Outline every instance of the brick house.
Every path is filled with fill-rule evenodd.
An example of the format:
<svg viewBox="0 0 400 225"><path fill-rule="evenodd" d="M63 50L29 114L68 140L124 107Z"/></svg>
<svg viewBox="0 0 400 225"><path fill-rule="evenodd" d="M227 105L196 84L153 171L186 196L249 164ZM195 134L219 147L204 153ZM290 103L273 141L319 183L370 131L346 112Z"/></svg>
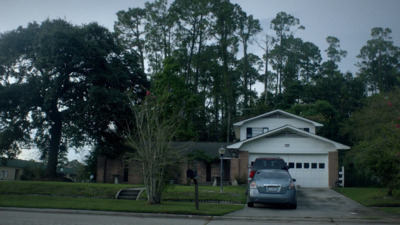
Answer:
<svg viewBox="0 0 400 225"><path fill-rule="evenodd" d="M297 184L304 187L332 187L338 179L338 150L347 150L349 147L322 137L316 134L316 128L322 126L322 124L279 110L275 110L270 112L235 123L234 126L237 142L233 143L203 142L180 142L174 144L181 152L184 157L177 163L179 167L172 173L170 178L174 183L187 184L186 170L190 169L197 172L199 183L212 183L220 178L220 160L218 151L222 146L227 150L223 159L223 175L224 181L245 183L247 180L249 168L254 160L258 157L281 157L288 163L290 174L297 180ZM122 160L114 159L108 159L103 156L99 156L97 164L97 182L106 183L118 182L136 184L142 183L140 163L127 163ZM195 157L197 151L197 156L202 155L207 157Z"/></svg>
<svg viewBox="0 0 400 225"><path fill-rule="evenodd" d="M184 184L188 183L186 174L188 169L196 171L197 177L199 183L212 183L217 177L219 182L220 172L220 157L218 151L221 147L227 146L227 143L213 142L178 142L173 144L177 149L181 149L182 159L176 163L180 166L174 170L170 179L175 183L180 184ZM140 162L125 162L120 159L110 159L104 156L99 156L97 160L97 172L96 181L102 183L122 183L141 184L143 181L141 176L142 170ZM238 178L240 165L239 164L239 158L232 155L232 151L226 151L223 160L224 173L223 177L224 181L232 181ZM201 155L205 156L208 160L200 159L198 156ZM247 173L247 169L243 173Z"/></svg>

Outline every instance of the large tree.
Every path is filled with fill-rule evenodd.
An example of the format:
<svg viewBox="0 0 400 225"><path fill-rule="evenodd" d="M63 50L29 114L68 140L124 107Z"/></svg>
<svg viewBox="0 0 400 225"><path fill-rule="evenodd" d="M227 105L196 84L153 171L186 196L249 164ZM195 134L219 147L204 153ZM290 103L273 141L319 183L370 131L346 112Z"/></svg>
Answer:
<svg viewBox="0 0 400 225"><path fill-rule="evenodd" d="M47 159L47 167L46 174L50 179L55 177L59 154L71 147L79 147L89 143L98 143L107 139L120 129L124 120L130 115L128 92L137 100L146 82L136 56L123 50L112 33L95 23L82 26L74 26L63 20L47 20L40 24L29 24L27 28L22 28L3 34L0 39L1 90L7 98L2 102L1 113L2 130L15 133L14 141L27 140L27 136L32 136L32 140L41 151L43 159Z"/></svg>

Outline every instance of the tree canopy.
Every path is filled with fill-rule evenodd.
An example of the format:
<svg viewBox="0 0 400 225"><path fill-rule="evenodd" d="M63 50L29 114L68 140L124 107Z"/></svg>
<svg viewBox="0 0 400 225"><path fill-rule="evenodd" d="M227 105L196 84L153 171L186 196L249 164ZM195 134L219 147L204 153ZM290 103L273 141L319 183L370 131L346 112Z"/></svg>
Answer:
<svg viewBox="0 0 400 225"><path fill-rule="evenodd" d="M124 120L132 115L129 107L130 101L129 94L134 101L140 101L140 96L145 94L143 88L146 84L146 78L141 71L137 56L122 48L112 33L95 23L82 26L74 26L62 20L46 20L42 24L30 23L27 28L21 28L1 35L0 40L1 90L1 129L2 139L2 151L9 151L19 140L34 144L42 153L42 158L47 160L47 175L51 178L55 177L59 153L68 151L68 147L80 147L86 144L93 143L98 144L106 142L111 145L116 143L111 140L124 125Z"/></svg>
<svg viewBox="0 0 400 225"><path fill-rule="evenodd" d="M366 100L361 110L356 112L350 120L350 127L348 128L355 144L354 149L353 161L357 169L366 173L372 174L378 178L381 184L388 188L388 195L392 195L392 192L395 187L399 187L400 165L400 152L399 148L400 144L400 89L389 92L381 93Z"/></svg>

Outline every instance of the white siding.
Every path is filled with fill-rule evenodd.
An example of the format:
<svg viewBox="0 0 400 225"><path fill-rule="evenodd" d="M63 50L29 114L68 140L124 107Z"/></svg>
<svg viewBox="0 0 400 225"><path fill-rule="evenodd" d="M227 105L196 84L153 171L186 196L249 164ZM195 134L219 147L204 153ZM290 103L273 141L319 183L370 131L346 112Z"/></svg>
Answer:
<svg viewBox="0 0 400 225"><path fill-rule="evenodd" d="M286 125L290 125L294 127L303 129L304 128L309 128L309 132L315 134L315 127L313 124L293 118L261 118L259 119L247 122L241 126L240 131L240 141L242 141L246 139L247 132L247 128L262 128L267 127L270 131Z"/></svg>
<svg viewBox="0 0 400 225"><path fill-rule="evenodd" d="M248 142L243 144L240 150L244 151L248 151L250 153L279 154L326 154L330 151L335 151L336 149L332 144L315 139L311 138L303 137L299 136L295 137L289 137L278 136L274 137L269 137L261 138L256 141Z"/></svg>

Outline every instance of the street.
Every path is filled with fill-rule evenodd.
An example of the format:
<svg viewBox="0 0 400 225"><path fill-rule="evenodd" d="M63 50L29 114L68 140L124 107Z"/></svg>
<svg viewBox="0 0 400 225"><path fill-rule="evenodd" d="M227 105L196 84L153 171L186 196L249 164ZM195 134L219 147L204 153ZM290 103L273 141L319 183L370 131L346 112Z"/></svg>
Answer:
<svg viewBox="0 0 400 225"><path fill-rule="evenodd" d="M45 209L13 208L0 207L0 225L69 225L73 224L78 225L120 225L129 224L152 225L158 224L167 225L185 224L190 225L218 225L227 224L231 225L288 224L354 224L400 224L400 217L395 215L382 212L371 208L367 208L345 197L330 189L300 189L298 199L298 210L292 210L277 206L261 205L256 204L254 208L250 208L246 207L242 210L220 217L204 216L153 214L114 212L91 211L79 210Z"/></svg>

